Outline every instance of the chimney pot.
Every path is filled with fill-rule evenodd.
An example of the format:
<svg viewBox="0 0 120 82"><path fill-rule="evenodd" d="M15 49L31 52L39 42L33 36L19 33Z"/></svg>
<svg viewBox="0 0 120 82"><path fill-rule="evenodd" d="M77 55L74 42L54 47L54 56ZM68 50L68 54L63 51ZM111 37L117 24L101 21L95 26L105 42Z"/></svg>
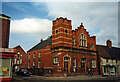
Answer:
<svg viewBox="0 0 120 82"><path fill-rule="evenodd" d="M107 45L107 47L112 48L112 44L111 40L108 39L106 43Z"/></svg>
<svg viewBox="0 0 120 82"><path fill-rule="evenodd" d="M41 42L43 42L43 39L41 39Z"/></svg>

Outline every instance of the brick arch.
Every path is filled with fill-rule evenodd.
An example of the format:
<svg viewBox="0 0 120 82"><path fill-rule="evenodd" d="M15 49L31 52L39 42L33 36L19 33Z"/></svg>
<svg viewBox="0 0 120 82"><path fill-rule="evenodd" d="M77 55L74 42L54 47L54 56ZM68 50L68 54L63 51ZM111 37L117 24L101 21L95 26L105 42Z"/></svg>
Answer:
<svg viewBox="0 0 120 82"><path fill-rule="evenodd" d="M64 67L64 63L65 63L64 59L65 57L69 57L70 59L68 62L68 70L70 73L71 63L71 56L67 54L63 56L63 69Z"/></svg>

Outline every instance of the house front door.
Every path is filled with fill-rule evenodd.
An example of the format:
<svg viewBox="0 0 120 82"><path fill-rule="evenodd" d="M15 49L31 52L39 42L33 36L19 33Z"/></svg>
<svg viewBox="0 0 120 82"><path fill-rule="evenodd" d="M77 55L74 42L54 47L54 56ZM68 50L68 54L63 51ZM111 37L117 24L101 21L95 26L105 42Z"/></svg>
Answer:
<svg viewBox="0 0 120 82"><path fill-rule="evenodd" d="M71 70L69 68L70 66L69 67L70 62L70 58L68 57L64 57L64 72L67 73Z"/></svg>
<svg viewBox="0 0 120 82"><path fill-rule="evenodd" d="M84 71L85 71L85 63L81 63L81 70Z"/></svg>
<svg viewBox="0 0 120 82"><path fill-rule="evenodd" d="M64 72L68 73L68 62L64 62Z"/></svg>

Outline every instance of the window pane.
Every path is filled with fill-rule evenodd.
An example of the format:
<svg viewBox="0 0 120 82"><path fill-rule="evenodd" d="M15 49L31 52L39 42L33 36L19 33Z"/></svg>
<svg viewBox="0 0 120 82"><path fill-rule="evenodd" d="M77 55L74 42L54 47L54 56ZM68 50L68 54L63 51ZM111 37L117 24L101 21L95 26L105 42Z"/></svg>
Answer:
<svg viewBox="0 0 120 82"><path fill-rule="evenodd" d="M96 63L95 59L92 59L91 64L92 64L91 67L94 68L96 67Z"/></svg>
<svg viewBox="0 0 120 82"><path fill-rule="evenodd" d="M82 45L81 40L81 38L80 41L80 46L82 46L81 43Z"/></svg>
<svg viewBox="0 0 120 82"><path fill-rule="evenodd" d="M30 58L30 53L29 55L29 60Z"/></svg>
<svg viewBox="0 0 120 82"><path fill-rule="evenodd" d="M75 39L74 37L72 41L74 42L72 42L74 46L75 44Z"/></svg>
<svg viewBox="0 0 120 82"><path fill-rule="evenodd" d="M33 58L35 58L35 53L33 53Z"/></svg>
<svg viewBox="0 0 120 82"><path fill-rule="evenodd" d="M59 61L59 57L54 57L54 63L58 63Z"/></svg>
<svg viewBox="0 0 120 82"><path fill-rule="evenodd" d="M77 59L73 58L73 67L76 67L76 60Z"/></svg>
<svg viewBox="0 0 120 82"><path fill-rule="evenodd" d="M41 56L41 52L39 52L39 59Z"/></svg>

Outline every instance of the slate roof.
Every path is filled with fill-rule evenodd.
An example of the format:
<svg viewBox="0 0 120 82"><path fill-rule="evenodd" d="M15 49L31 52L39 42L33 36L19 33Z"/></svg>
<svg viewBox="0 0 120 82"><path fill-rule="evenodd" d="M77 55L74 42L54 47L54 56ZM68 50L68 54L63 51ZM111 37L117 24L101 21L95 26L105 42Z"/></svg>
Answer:
<svg viewBox="0 0 120 82"><path fill-rule="evenodd" d="M120 59L120 48L114 47L110 48L107 46L100 45L96 45L96 48L98 53L101 57L106 58L116 59Z"/></svg>
<svg viewBox="0 0 120 82"><path fill-rule="evenodd" d="M52 36L51 36L42 42L40 42L29 50L27 52L33 51L36 50L41 49L48 45L52 45Z"/></svg>

